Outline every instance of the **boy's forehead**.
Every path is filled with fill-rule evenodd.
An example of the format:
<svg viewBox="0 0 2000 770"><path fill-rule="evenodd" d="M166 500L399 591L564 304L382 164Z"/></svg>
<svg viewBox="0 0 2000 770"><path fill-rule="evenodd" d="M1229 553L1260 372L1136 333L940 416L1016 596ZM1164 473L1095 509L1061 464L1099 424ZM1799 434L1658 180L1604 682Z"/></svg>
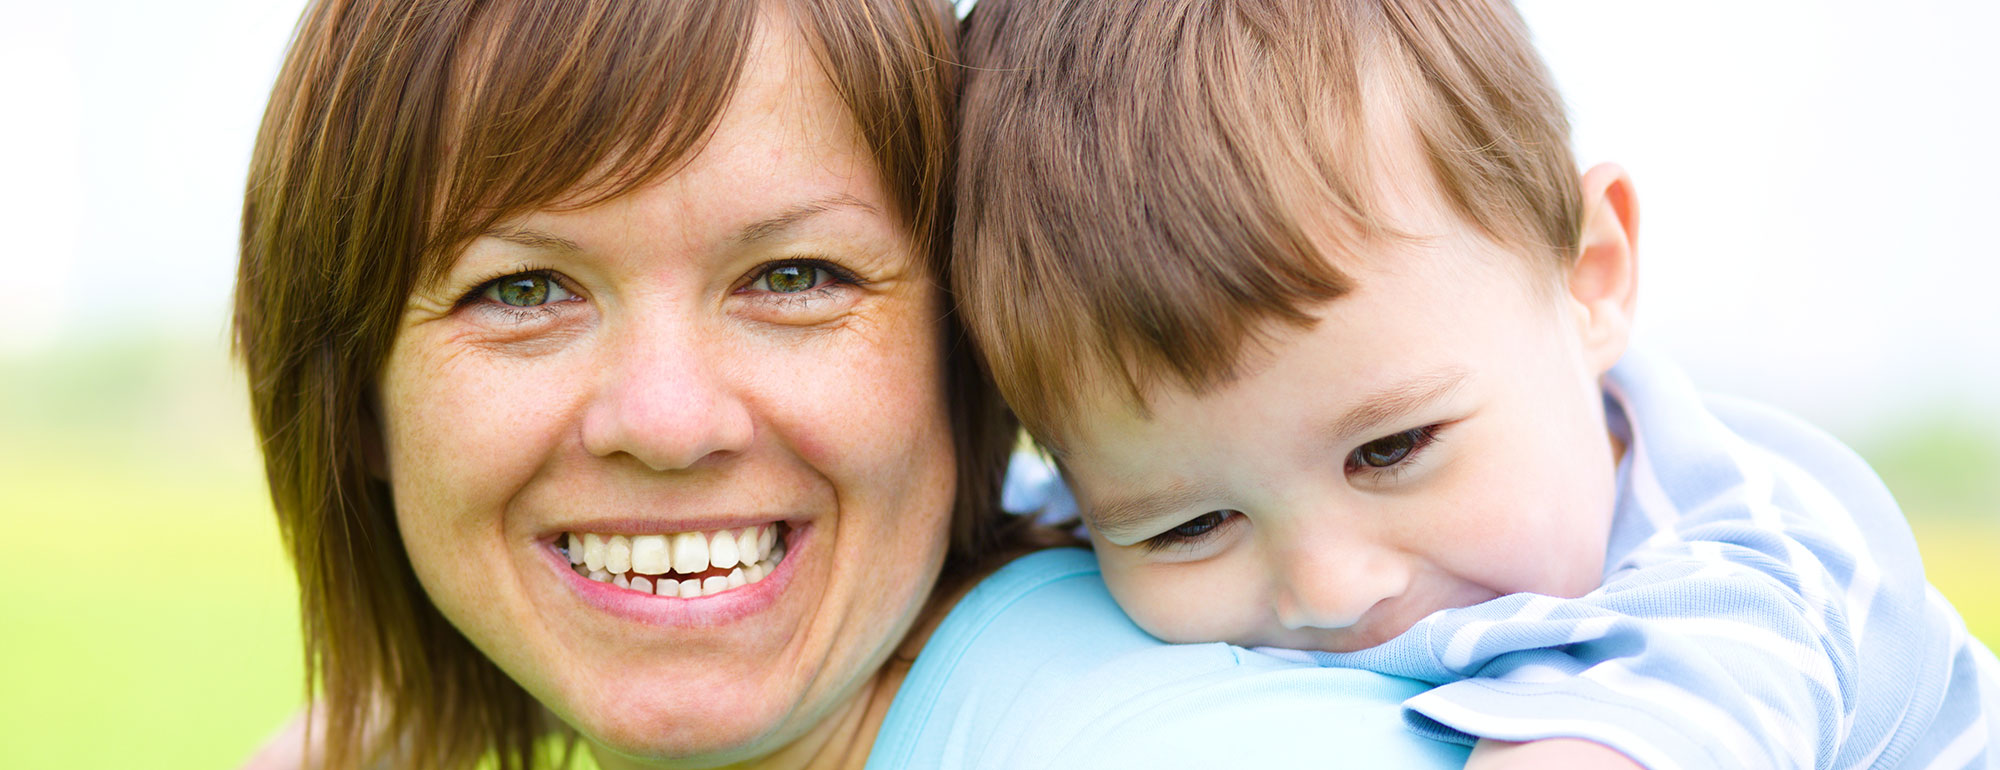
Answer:
<svg viewBox="0 0 2000 770"><path fill-rule="evenodd" d="M1328 413L1360 412L1377 417L1399 411L1393 408L1449 395L1473 380L1482 366L1501 365L1467 344L1470 337L1492 335L1486 347L1504 343L1506 337L1556 333L1559 329L1531 320L1551 312L1520 257L1467 226L1451 231L1375 243L1342 258L1341 271L1350 279L1348 292L1305 308L1311 320L1304 325L1264 319L1235 351L1234 365L1224 376L1200 385L1158 375L1144 380L1136 394L1109 376L1087 376L1090 386L1076 391L1078 417L1055 442L1063 455L1087 464L1113 459L1096 453L1101 449L1131 448L1169 432L1230 431L1232 418L1257 412L1326 422L1325 432L1352 434L1366 419L1333 420ZM1127 375L1138 370L1129 361Z"/></svg>

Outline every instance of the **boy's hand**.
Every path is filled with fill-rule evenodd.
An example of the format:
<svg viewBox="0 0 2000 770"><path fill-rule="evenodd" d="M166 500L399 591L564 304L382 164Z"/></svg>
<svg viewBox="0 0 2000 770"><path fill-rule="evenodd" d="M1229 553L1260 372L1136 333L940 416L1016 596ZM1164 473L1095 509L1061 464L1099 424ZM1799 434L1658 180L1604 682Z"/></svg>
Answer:
<svg viewBox="0 0 2000 770"><path fill-rule="evenodd" d="M1597 743L1581 739L1550 739L1521 743L1481 739L1475 746L1466 765L1467 770L1502 770L1527 769L1544 770L1581 768L1615 770L1643 770L1641 766L1618 751Z"/></svg>

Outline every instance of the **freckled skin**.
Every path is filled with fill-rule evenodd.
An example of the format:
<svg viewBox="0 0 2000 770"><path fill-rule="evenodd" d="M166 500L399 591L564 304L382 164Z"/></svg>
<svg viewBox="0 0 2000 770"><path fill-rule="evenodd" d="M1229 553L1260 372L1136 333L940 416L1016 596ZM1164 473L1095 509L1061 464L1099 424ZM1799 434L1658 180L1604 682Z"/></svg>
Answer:
<svg viewBox="0 0 2000 770"><path fill-rule="evenodd" d="M440 284L414 295L379 385L385 453L401 534L426 594L474 644L589 742L603 767L714 765L867 750L855 720L895 690L876 686L883 663L917 620L944 560L955 479L937 325L942 303L858 133L788 20L765 18L736 95L707 146L684 168L623 197L587 209L534 212L507 223L574 240L580 252L537 249L488 236L473 242ZM567 522L622 518L666 523L724 516L793 521L811 529L790 582L773 605L752 616L711 627L649 625L600 612L578 601L548 543ZM497 274L545 270L562 288L531 309L463 297ZM853 199L748 247L734 239L739 228L830 195ZM856 275L858 283L770 275L773 264L798 258L822 259Z"/></svg>

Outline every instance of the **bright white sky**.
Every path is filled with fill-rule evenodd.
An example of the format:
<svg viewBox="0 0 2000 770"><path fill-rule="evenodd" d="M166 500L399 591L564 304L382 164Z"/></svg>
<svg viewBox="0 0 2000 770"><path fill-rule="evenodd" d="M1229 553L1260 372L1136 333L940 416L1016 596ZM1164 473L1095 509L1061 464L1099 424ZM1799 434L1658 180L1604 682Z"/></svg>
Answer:
<svg viewBox="0 0 2000 770"><path fill-rule="evenodd" d="M1635 175L1643 206L1641 339L1676 356L1704 387L1770 400L1844 433L1869 432L1872 424L1939 409L1961 409L2000 427L2000 252L1987 233L2000 210L2000 48L1990 38L2000 26L2000 4L1972 0L1886 3L1851 0L1522 0L1521 5L1572 109L1581 161L1617 160ZM136 334L223 335L244 167L262 105L300 4L294 0L77 0L67 3L0 0L0 105L0 229L10 241L0 260L13 288L11 323L0 339L0 357L20 357L89 339Z"/></svg>

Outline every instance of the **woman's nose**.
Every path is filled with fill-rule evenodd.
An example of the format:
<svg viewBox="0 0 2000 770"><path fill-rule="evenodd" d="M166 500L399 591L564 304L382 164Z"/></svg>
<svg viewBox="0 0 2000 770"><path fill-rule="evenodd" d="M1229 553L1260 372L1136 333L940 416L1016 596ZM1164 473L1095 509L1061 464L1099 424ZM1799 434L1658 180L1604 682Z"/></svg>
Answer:
<svg viewBox="0 0 2000 770"><path fill-rule="evenodd" d="M1370 609L1401 594L1410 587L1412 574L1408 566L1395 557L1393 550L1356 538L1313 538L1294 543L1280 558L1282 563L1275 608L1280 624L1289 629L1314 628L1339 629L1359 624Z"/></svg>
<svg viewBox="0 0 2000 770"><path fill-rule="evenodd" d="M749 447L756 427L749 407L729 374L733 369L728 341L704 339L700 334L684 327L675 330L643 330L628 334L603 357L597 376L599 386L583 417L582 438L586 450L599 457L627 454L656 472L685 469L737 453Z"/></svg>

